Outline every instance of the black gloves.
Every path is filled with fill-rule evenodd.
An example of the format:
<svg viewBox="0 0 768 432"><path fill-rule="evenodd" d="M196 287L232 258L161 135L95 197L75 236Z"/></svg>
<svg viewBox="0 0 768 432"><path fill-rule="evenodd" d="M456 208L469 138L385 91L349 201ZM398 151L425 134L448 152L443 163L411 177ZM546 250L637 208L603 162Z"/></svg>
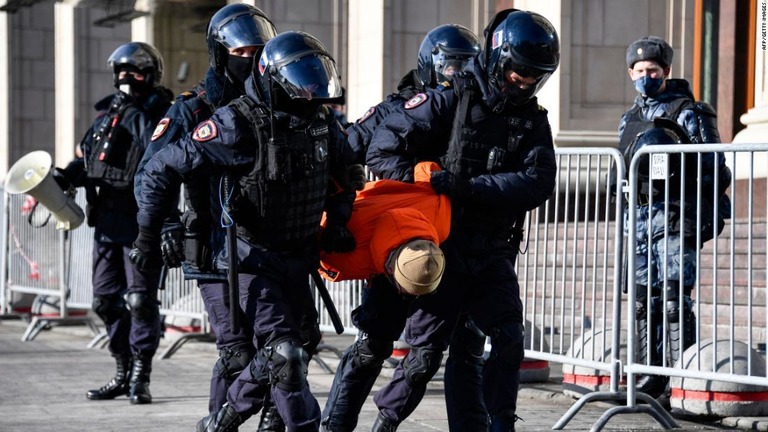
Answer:
<svg viewBox="0 0 768 432"><path fill-rule="evenodd" d="M430 184L436 193L446 195L453 199L459 199L468 198L472 193L472 185L469 180L463 179L448 171L440 171L431 173Z"/></svg>
<svg viewBox="0 0 768 432"><path fill-rule="evenodd" d="M145 272L156 271L162 266L163 262L161 254L161 240L159 235L143 227L139 227L139 235L133 244L133 248L129 254L129 258L139 271Z"/></svg>
<svg viewBox="0 0 768 432"><path fill-rule="evenodd" d="M72 184L67 176L67 172L63 169L56 166L52 172L52 176L54 180L55 180L57 184L63 191L68 192L72 188Z"/></svg>
<svg viewBox="0 0 768 432"><path fill-rule="evenodd" d="M351 232L343 224L333 223L329 222L325 228L321 231L320 238L320 248L325 251L330 253L335 252L350 252L354 250L356 246L355 240Z"/></svg>
<svg viewBox="0 0 768 432"><path fill-rule="evenodd" d="M163 231L161 235L161 253L164 264L169 268L173 268L180 267L182 262L185 260L184 241L184 232L183 228L179 226L178 227L174 227Z"/></svg>
<svg viewBox="0 0 768 432"><path fill-rule="evenodd" d="M363 190L365 186L367 179L363 165L357 164L353 164L348 167L348 174L350 183L354 190Z"/></svg>

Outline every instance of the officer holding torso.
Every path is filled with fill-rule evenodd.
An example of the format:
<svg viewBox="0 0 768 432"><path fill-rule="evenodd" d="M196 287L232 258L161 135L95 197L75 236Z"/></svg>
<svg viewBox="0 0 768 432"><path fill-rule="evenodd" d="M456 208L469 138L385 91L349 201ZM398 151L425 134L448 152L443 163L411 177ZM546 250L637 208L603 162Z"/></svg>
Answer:
<svg viewBox="0 0 768 432"><path fill-rule="evenodd" d="M423 396L428 382L440 367L443 352L448 346L457 318L462 311L468 312L479 328L491 338L492 350L483 370L483 393L493 432L514 430L519 371L523 356L523 309L514 267L521 237L520 225L527 212L544 203L551 195L555 185L556 167L552 137L546 110L538 106L535 95L559 65L559 41L552 24L539 14L510 9L500 12L486 28L485 52L472 59L463 72L454 78L452 88L421 93L406 102L402 113L392 113L376 130L367 155L367 164L379 176L407 178L413 169L413 160L431 157L439 159L445 170L432 174L431 183L434 189L451 197L454 217L450 238L442 245L446 259L445 275L435 294L417 299L417 309L411 314L406 332L411 351L395 370L392 381L373 398L380 410L374 431L392 431L413 411ZM462 410L455 406L448 410Z"/></svg>
<svg viewBox="0 0 768 432"><path fill-rule="evenodd" d="M230 304L226 275L216 267L213 259L224 246L224 230L220 224L221 209L218 203L218 190L220 178L212 172L205 174L184 177L185 210L181 223L174 217L164 225L161 236L161 248L164 264L169 267L182 266L186 279L196 279L216 340L219 356L213 368L210 387L209 414L215 414L225 402L228 389L234 380L250 362L255 352L251 326L245 326L235 335L230 326ZM197 125L209 119L217 109L245 94L244 83L251 74L254 57L258 58L264 44L276 34L274 25L260 9L246 4L231 4L220 9L211 18L206 36L209 58L209 66L204 79L190 91L180 94L154 132L137 174L136 193L140 197L144 166L155 153L193 131ZM264 410L271 421L282 422L273 407ZM270 425L269 430L284 430L284 426Z"/></svg>
<svg viewBox="0 0 768 432"><path fill-rule="evenodd" d="M212 170L224 174L218 193L223 207L223 223L236 225L236 247L240 297L239 304L253 328L258 352L228 390L227 402L217 413L206 418L201 426L207 431L223 431L236 427L260 410L265 394L269 391L288 430L315 431L319 428L320 413L318 403L309 390L306 379L308 356L302 348L301 319L311 298L307 275L318 266L317 246L338 251L354 249L354 240L344 226L350 215L355 192L349 187L345 157L349 153L343 132L331 112L321 104L334 102L342 93L334 61L317 39L303 32L285 32L268 41L246 85L246 95L219 109L191 134L161 150L147 162L142 195L139 200L139 234L132 257L140 267L149 268L160 265L160 230L169 210L163 203L170 198L168 191L188 177ZM323 209L328 214L328 224L318 242L318 235ZM222 251L217 258L218 268L228 268Z"/></svg>
<svg viewBox="0 0 768 432"><path fill-rule="evenodd" d="M120 91L97 103L96 108L105 112L98 117L80 145L84 157L71 162L65 170L66 176L75 186L85 186L88 224L96 229L93 251L93 310L105 323L109 337L109 349L116 362L117 373L114 378L101 388L88 391L86 396L91 400L110 399L123 395L129 395L132 404L151 403L149 380L152 358L158 347L161 334L161 327L157 296L159 272L140 273L129 263L128 254L138 231L136 220L137 208L132 189L136 169L145 149L143 136L150 133L170 104L172 94L160 85L163 72L163 62L160 53L153 47L144 43L134 42L119 46L110 57L107 64L113 70L114 84Z"/></svg>

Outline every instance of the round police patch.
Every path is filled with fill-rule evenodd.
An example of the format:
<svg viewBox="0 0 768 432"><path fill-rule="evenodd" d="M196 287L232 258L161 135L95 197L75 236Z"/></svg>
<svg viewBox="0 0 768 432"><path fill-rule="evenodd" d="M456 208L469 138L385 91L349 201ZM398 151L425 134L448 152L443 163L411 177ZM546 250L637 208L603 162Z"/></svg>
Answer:
<svg viewBox="0 0 768 432"><path fill-rule="evenodd" d="M215 124L212 120L208 120L198 125L193 134L192 138L196 141L201 142L205 142L211 140L217 136L217 128Z"/></svg>
<svg viewBox="0 0 768 432"><path fill-rule="evenodd" d="M167 130L170 123L170 118L162 118L159 122L155 128L151 137L151 141L154 141L161 137Z"/></svg>
<svg viewBox="0 0 768 432"><path fill-rule="evenodd" d="M362 123L372 116L375 112L376 111L376 107L374 106L372 106L361 118L357 120L357 123Z"/></svg>
<svg viewBox="0 0 768 432"><path fill-rule="evenodd" d="M415 108L426 102L428 98L427 94L423 93L418 93L406 102L405 101L404 108L407 110Z"/></svg>

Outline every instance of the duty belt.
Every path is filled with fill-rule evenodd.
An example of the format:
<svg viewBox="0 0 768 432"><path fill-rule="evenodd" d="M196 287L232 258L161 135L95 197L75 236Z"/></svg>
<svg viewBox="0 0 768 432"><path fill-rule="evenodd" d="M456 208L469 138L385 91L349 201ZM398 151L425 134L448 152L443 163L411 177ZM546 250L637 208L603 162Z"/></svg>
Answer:
<svg viewBox="0 0 768 432"><path fill-rule="evenodd" d="M245 227L238 225L237 230L237 235L248 242L266 251L291 254L299 252L303 252L313 245L313 237L309 237L301 239L281 240L278 241L265 239L259 236L255 235Z"/></svg>

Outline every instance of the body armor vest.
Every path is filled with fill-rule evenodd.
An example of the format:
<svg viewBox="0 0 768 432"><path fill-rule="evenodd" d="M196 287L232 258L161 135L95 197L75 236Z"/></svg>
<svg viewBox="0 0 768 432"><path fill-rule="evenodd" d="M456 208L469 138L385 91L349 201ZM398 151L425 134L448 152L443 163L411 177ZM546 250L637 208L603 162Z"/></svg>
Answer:
<svg viewBox="0 0 768 432"><path fill-rule="evenodd" d="M246 117L250 122L258 143L258 150L254 166L250 172L239 179L240 199L236 202L238 218L238 234L252 242L277 251L303 246L318 233L330 179L329 168L329 127L335 121L325 108L319 111L311 121L301 128L275 127L274 135L270 136L270 121L274 121L263 108L258 107L246 96L230 104L243 114L244 106L248 106Z"/></svg>
<svg viewBox="0 0 768 432"><path fill-rule="evenodd" d="M123 93L117 93L113 99L108 110L99 127L94 133L89 153L86 157L87 165L86 173L88 178L94 180L100 185L105 185L117 189L128 189L133 187L133 180L144 151L140 145L136 145L135 140L132 134L137 131L130 131L120 124L129 111L137 109L122 98Z"/></svg>
<svg viewBox="0 0 768 432"><path fill-rule="evenodd" d="M479 100L480 94L473 76L463 72L460 76L455 76L453 82L459 99L447 151L440 161L445 169L466 179L484 174L517 171L522 162L520 155L526 151L521 148L526 134L533 129L533 120L527 115L498 115L483 103L471 103ZM520 215L503 212L496 212L466 204L459 212L454 212L463 223L488 231L511 228Z"/></svg>

